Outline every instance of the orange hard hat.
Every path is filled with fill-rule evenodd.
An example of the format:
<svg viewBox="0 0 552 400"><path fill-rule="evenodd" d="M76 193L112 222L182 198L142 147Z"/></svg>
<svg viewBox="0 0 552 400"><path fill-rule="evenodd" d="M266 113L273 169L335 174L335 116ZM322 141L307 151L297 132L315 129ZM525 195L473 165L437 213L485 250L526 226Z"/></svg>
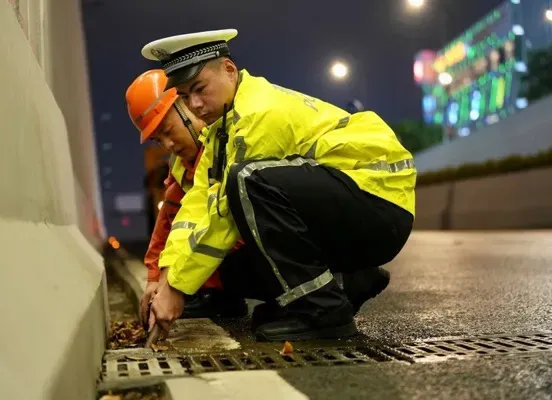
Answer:
<svg viewBox="0 0 552 400"><path fill-rule="evenodd" d="M176 89L172 88L166 91L164 90L167 82L167 78L163 70L159 69L155 69L144 72L136 78L128 88L126 92L126 99L128 111L130 117L136 127L141 133L141 143L147 140L159 125L170 108L174 103L178 97Z"/></svg>

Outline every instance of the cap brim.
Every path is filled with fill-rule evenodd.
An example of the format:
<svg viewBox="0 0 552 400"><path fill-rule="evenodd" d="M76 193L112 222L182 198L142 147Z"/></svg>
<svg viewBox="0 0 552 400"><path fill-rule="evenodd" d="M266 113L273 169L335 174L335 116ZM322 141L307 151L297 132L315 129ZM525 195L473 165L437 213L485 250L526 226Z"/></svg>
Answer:
<svg viewBox="0 0 552 400"><path fill-rule="evenodd" d="M201 63L184 68L178 70L168 76L168 80L165 89L166 90L173 88L186 83L195 78L201 71L205 67L206 61Z"/></svg>

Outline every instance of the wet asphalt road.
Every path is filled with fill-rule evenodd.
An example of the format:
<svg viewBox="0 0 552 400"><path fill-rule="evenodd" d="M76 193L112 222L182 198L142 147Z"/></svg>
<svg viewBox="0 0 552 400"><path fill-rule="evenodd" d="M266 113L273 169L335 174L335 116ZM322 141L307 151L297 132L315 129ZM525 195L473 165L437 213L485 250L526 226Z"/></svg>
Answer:
<svg viewBox="0 0 552 400"><path fill-rule="evenodd" d="M529 335L533 333L552 331L552 232L415 232L400 255L386 267L392 273L391 284L382 294L366 303L356 318L360 334L351 340L293 343L296 349L348 347L376 342L392 345L397 345L415 341L462 336L469 337L484 335ZM552 342L549 338L548 350L541 352L434 362L430 363L372 362L356 366L342 366L278 369L277 373L287 384L312 399L552 399ZM263 344L255 342L249 330L249 320L215 321L223 330L221 349L234 339L241 352L266 352L274 354L281 349L282 343ZM200 344L197 350L204 354L216 346L211 332L219 326L210 326L196 342ZM199 330L190 324L182 342L189 347L193 334Z"/></svg>
<svg viewBox="0 0 552 400"><path fill-rule="evenodd" d="M404 341L454 335L474 335L500 333L517 333L552 329L552 233L457 233L445 234L444 233L414 233L404 251L388 267L392 274L392 280L386 291L365 305L358 320L359 329L368 337L385 341Z"/></svg>
<svg viewBox="0 0 552 400"><path fill-rule="evenodd" d="M518 335L552 330L552 232L449 233L433 232L415 232L399 257L387 266L392 275L391 283L384 293L364 305L356 320L361 334L351 342L368 342L401 343L440 337L498 334ZM480 359L442 362L433 364L403 365L392 363L377 363L359 367L325 367L283 370L278 372L289 383L312 398L331 399L340 398L471 398L552 399L552 350L531 357L515 356L502 356L497 360ZM221 323L245 347L255 346L245 322ZM345 343L321 343L300 344L304 347L345 344Z"/></svg>
<svg viewBox="0 0 552 400"><path fill-rule="evenodd" d="M532 332L552 330L552 232L494 233L450 233L416 232L398 257L385 267L391 272L391 283L384 292L364 305L356 318L361 337L354 342L365 340L389 343L399 343L438 337ZM234 322L216 321L232 333L243 344L253 343L247 321L239 320Z"/></svg>

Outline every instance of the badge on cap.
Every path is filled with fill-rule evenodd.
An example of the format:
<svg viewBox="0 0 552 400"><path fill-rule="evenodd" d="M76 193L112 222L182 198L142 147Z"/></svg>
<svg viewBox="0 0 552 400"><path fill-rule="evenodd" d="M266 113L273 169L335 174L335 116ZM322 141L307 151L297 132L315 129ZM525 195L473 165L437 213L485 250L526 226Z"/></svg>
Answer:
<svg viewBox="0 0 552 400"><path fill-rule="evenodd" d="M152 48L150 51L153 56L157 59L161 61L167 60L170 59L170 54L165 50L161 48Z"/></svg>

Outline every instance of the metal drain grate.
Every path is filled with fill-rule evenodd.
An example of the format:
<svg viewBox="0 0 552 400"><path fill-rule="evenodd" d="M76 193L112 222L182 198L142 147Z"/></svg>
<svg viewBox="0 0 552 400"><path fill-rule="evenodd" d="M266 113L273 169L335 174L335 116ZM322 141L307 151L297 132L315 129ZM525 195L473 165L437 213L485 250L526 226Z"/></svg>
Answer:
<svg viewBox="0 0 552 400"><path fill-rule="evenodd" d="M316 366L350 365L397 360L397 358L386 354L374 348L365 347L348 349L343 348L311 349L297 349L292 354L269 353L247 353L249 352L196 356L187 357L190 363L190 372L194 374L200 373L239 370L261 370Z"/></svg>
<svg viewBox="0 0 552 400"><path fill-rule="evenodd" d="M537 334L513 336L512 335L496 336L486 336L445 340L423 341L424 342L413 343L391 348L390 351L397 356L407 359L411 362L432 362L439 361L450 358L462 358L478 356L502 355L548 351L552 351L552 333L537 333Z"/></svg>
<svg viewBox="0 0 552 400"><path fill-rule="evenodd" d="M102 381L120 380L150 376L180 376L190 374L243 370L261 370L316 366L349 365L391 361L407 361L391 352L373 347L356 347L354 348L331 348L297 349L292 354L281 354L277 352L230 352L218 354L207 354L170 357L155 357L147 359L134 359L124 355L112 356L108 359L104 359L102 370Z"/></svg>
<svg viewBox="0 0 552 400"><path fill-rule="evenodd" d="M104 360L102 367L102 373L101 375L102 381L106 381L154 376L182 376L188 374L188 365L183 357L163 357L135 360L124 356L114 359Z"/></svg>
<svg viewBox="0 0 552 400"><path fill-rule="evenodd" d="M244 370L271 370L300 367L350 365L395 361L410 363L437 362L453 358L457 359L498 355L523 354L530 355L545 351L552 351L552 332L523 335L501 335L430 340L390 347L382 344L347 348L311 348L297 349L289 354L281 354L277 351L262 351L256 350L184 355L150 355L138 358L123 354L110 353L104 357L101 379L104 383L140 378L181 376L205 373Z"/></svg>

